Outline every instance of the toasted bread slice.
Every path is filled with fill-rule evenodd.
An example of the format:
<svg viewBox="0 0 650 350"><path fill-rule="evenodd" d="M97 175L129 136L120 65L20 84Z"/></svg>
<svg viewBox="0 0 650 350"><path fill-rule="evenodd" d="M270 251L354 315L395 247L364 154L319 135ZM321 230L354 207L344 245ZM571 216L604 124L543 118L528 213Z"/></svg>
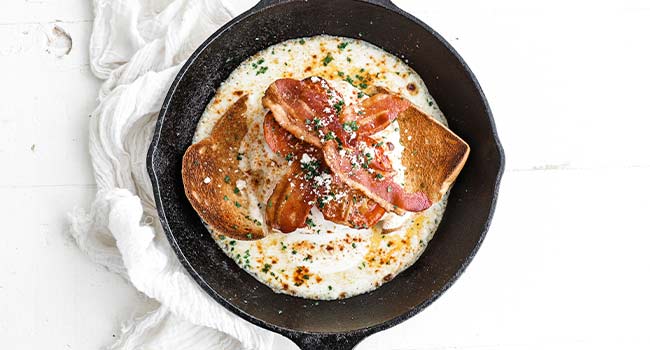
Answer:
<svg viewBox="0 0 650 350"><path fill-rule="evenodd" d="M405 188L408 192L420 191L424 192L432 202L438 202L453 183L467 160L470 150L469 145L443 125L417 108L412 105L398 116L400 131L400 140L404 148L402 162L406 169L405 177L406 181Z"/></svg>
<svg viewBox="0 0 650 350"><path fill-rule="evenodd" d="M252 220L249 215L249 202L246 188L237 188L237 181L241 180L249 183L249 177L239 169L238 153L241 142L248 130L246 115L248 95L245 95L235 102L215 124L209 137L189 147L183 157L182 174L186 195L193 207L206 224L213 230L213 234L222 234L231 238L242 240L260 239L265 235L260 221Z"/></svg>

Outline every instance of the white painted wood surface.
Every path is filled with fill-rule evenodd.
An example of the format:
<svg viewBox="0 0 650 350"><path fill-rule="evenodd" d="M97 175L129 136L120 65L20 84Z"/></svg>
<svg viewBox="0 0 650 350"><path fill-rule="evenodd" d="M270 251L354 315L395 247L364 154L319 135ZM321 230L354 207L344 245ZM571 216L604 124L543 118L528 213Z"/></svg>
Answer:
<svg viewBox="0 0 650 350"><path fill-rule="evenodd" d="M647 104L650 87L650 3L642 0L521 2L512 0L456 2L404 0L395 2L429 24L449 40L474 70L491 104L508 159L495 219L482 249L461 279L431 307L404 323L366 339L357 349L650 349L650 230L647 219L650 214L650 113ZM152 306L122 279L91 263L66 236L66 213L76 205L87 206L96 190L86 149L88 115L94 107L99 82L88 70L87 44L92 25L91 3L83 0L4 0L0 4L0 217L3 224L0 246L0 349L97 349L110 344L122 321ZM47 43L55 25L72 35L72 51L59 59ZM286 340L274 345L276 349L296 349Z"/></svg>

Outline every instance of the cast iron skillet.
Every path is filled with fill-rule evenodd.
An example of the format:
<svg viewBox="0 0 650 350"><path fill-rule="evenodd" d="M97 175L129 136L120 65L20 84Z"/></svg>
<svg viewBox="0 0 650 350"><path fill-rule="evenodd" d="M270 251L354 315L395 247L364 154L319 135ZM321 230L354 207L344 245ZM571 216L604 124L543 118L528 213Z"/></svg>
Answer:
<svg viewBox="0 0 650 350"><path fill-rule="evenodd" d="M204 290L223 306L250 322L288 337L303 349L351 349L367 336L408 319L438 298L462 273L477 251L487 231L495 205L498 187L504 164L504 157L486 99L470 69L445 40L425 24L397 7L388 0L263 0L254 7L226 24L206 40L189 59L174 81L162 107L148 156L148 168L162 225L172 247L187 270ZM451 128L472 146L470 156L451 193L446 211L438 230L422 256L414 265L380 288L370 293L343 300L316 303L312 301L275 293L242 270L218 248L185 197L181 176L181 159L191 140L200 116L219 85L247 57L271 45L288 39L317 35L321 33L363 39L405 59L421 76L449 122Z"/></svg>

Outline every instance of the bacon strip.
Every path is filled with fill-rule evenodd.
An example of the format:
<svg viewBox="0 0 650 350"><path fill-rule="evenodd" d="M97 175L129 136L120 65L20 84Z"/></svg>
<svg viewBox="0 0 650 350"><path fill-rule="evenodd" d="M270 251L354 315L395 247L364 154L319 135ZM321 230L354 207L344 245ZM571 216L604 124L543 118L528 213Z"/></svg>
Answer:
<svg viewBox="0 0 650 350"><path fill-rule="evenodd" d="M353 149L346 149L347 155L341 155L336 144L332 141L327 141L323 147L323 152L325 161L333 173L340 177L342 181L352 188L360 191L376 202L386 210L402 215L407 211L417 212L422 211L430 207L432 203L427 197L425 193L420 192L412 193L408 193L399 185L392 181L392 178L380 177L359 166L354 166L352 162L353 158L362 159L363 155L357 150Z"/></svg>
<svg viewBox="0 0 650 350"><path fill-rule="evenodd" d="M262 99L263 105L271 111L274 118L282 127L297 138L317 147L321 147L324 140L334 137L344 140L344 132L339 120L339 113L343 107L343 100L336 90L330 87L326 81L317 77L312 77L300 81L292 79L279 79L270 85Z"/></svg>
<svg viewBox="0 0 650 350"><path fill-rule="evenodd" d="M384 92L381 92L361 101L360 114L355 112L354 108L346 108L341 119L343 123L356 122L358 128L357 135L372 135L384 129L404 111L410 106L410 102L396 95Z"/></svg>
<svg viewBox="0 0 650 350"><path fill-rule="evenodd" d="M377 223L383 216L385 211L382 207L359 191L353 190L339 179L338 177L334 177L338 183L332 186L334 193L345 193L345 196L339 200L333 200L326 203L324 207L320 209L325 219L336 223L345 225L354 228L366 228L371 227Z"/></svg>
<svg viewBox="0 0 650 350"><path fill-rule="evenodd" d="M338 200L328 201L320 210L323 214L325 219L337 223L356 228L370 227L377 223L386 212L383 208L360 192L352 189L344 183L334 174L332 180L331 193L345 195ZM280 126L269 111L265 117L264 124L264 136L270 148L282 156L293 154L294 159L300 159L302 153L307 152L307 144L299 140ZM304 228L304 224L291 223L289 224L276 222L276 218L281 219L277 214L277 209L267 209L267 217L271 226L277 228L281 226L288 230L295 226ZM272 204L275 196L275 201L283 199L287 194L285 178L275 188L271 200ZM390 170L390 163L383 153L383 149L377 148L381 151L376 152L378 158L385 157ZM364 140L370 145L375 145L376 141L366 136ZM310 187L305 187L302 191L310 191ZM386 161L378 161L383 164ZM322 193L317 195L326 195ZM310 194L310 198L314 196Z"/></svg>
<svg viewBox="0 0 650 350"><path fill-rule="evenodd" d="M389 176L394 174L394 170L391 163L389 158L385 154L383 148L378 145L378 141L368 136L361 136L358 141L366 144L372 151L370 155L372 159L369 163L369 167L380 172L385 176ZM368 157L368 155L364 153L364 157Z"/></svg>
<svg viewBox="0 0 650 350"><path fill-rule="evenodd" d="M266 210L266 221L272 227L286 233L294 231L298 228L305 227L307 217L314 202L317 196L315 192L309 190L312 184L305 178L299 162L294 161L289 170L275 187L273 192L267 203Z"/></svg>
<svg viewBox="0 0 650 350"><path fill-rule="evenodd" d="M280 126L274 118L272 112L268 112L265 117L263 125L264 136L267 143L273 152L277 153L282 156L286 156L292 154L297 157L306 151L306 144L295 137L290 133Z"/></svg>

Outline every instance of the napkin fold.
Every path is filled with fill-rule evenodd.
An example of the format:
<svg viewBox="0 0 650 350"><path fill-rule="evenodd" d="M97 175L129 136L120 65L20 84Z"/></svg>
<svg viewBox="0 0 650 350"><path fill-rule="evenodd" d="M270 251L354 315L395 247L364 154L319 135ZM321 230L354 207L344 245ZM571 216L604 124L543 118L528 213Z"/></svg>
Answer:
<svg viewBox="0 0 650 350"><path fill-rule="evenodd" d="M247 322L228 311L208 296L185 271L166 240L157 215L150 181L146 169L146 156L161 105L170 85L183 63L199 44L242 9L253 5L254 1L238 1L232 4L226 1L210 0L94 0L95 16L89 50L91 72L104 81L98 95L98 105L90 119L89 148L98 189L96 197L89 210L75 209L70 215L70 233L80 248L93 260L130 281L136 289L161 303L156 310L126 322L117 341L107 348L118 350L144 349L169 350L222 349L270 349L275 335Z"/></svg>

